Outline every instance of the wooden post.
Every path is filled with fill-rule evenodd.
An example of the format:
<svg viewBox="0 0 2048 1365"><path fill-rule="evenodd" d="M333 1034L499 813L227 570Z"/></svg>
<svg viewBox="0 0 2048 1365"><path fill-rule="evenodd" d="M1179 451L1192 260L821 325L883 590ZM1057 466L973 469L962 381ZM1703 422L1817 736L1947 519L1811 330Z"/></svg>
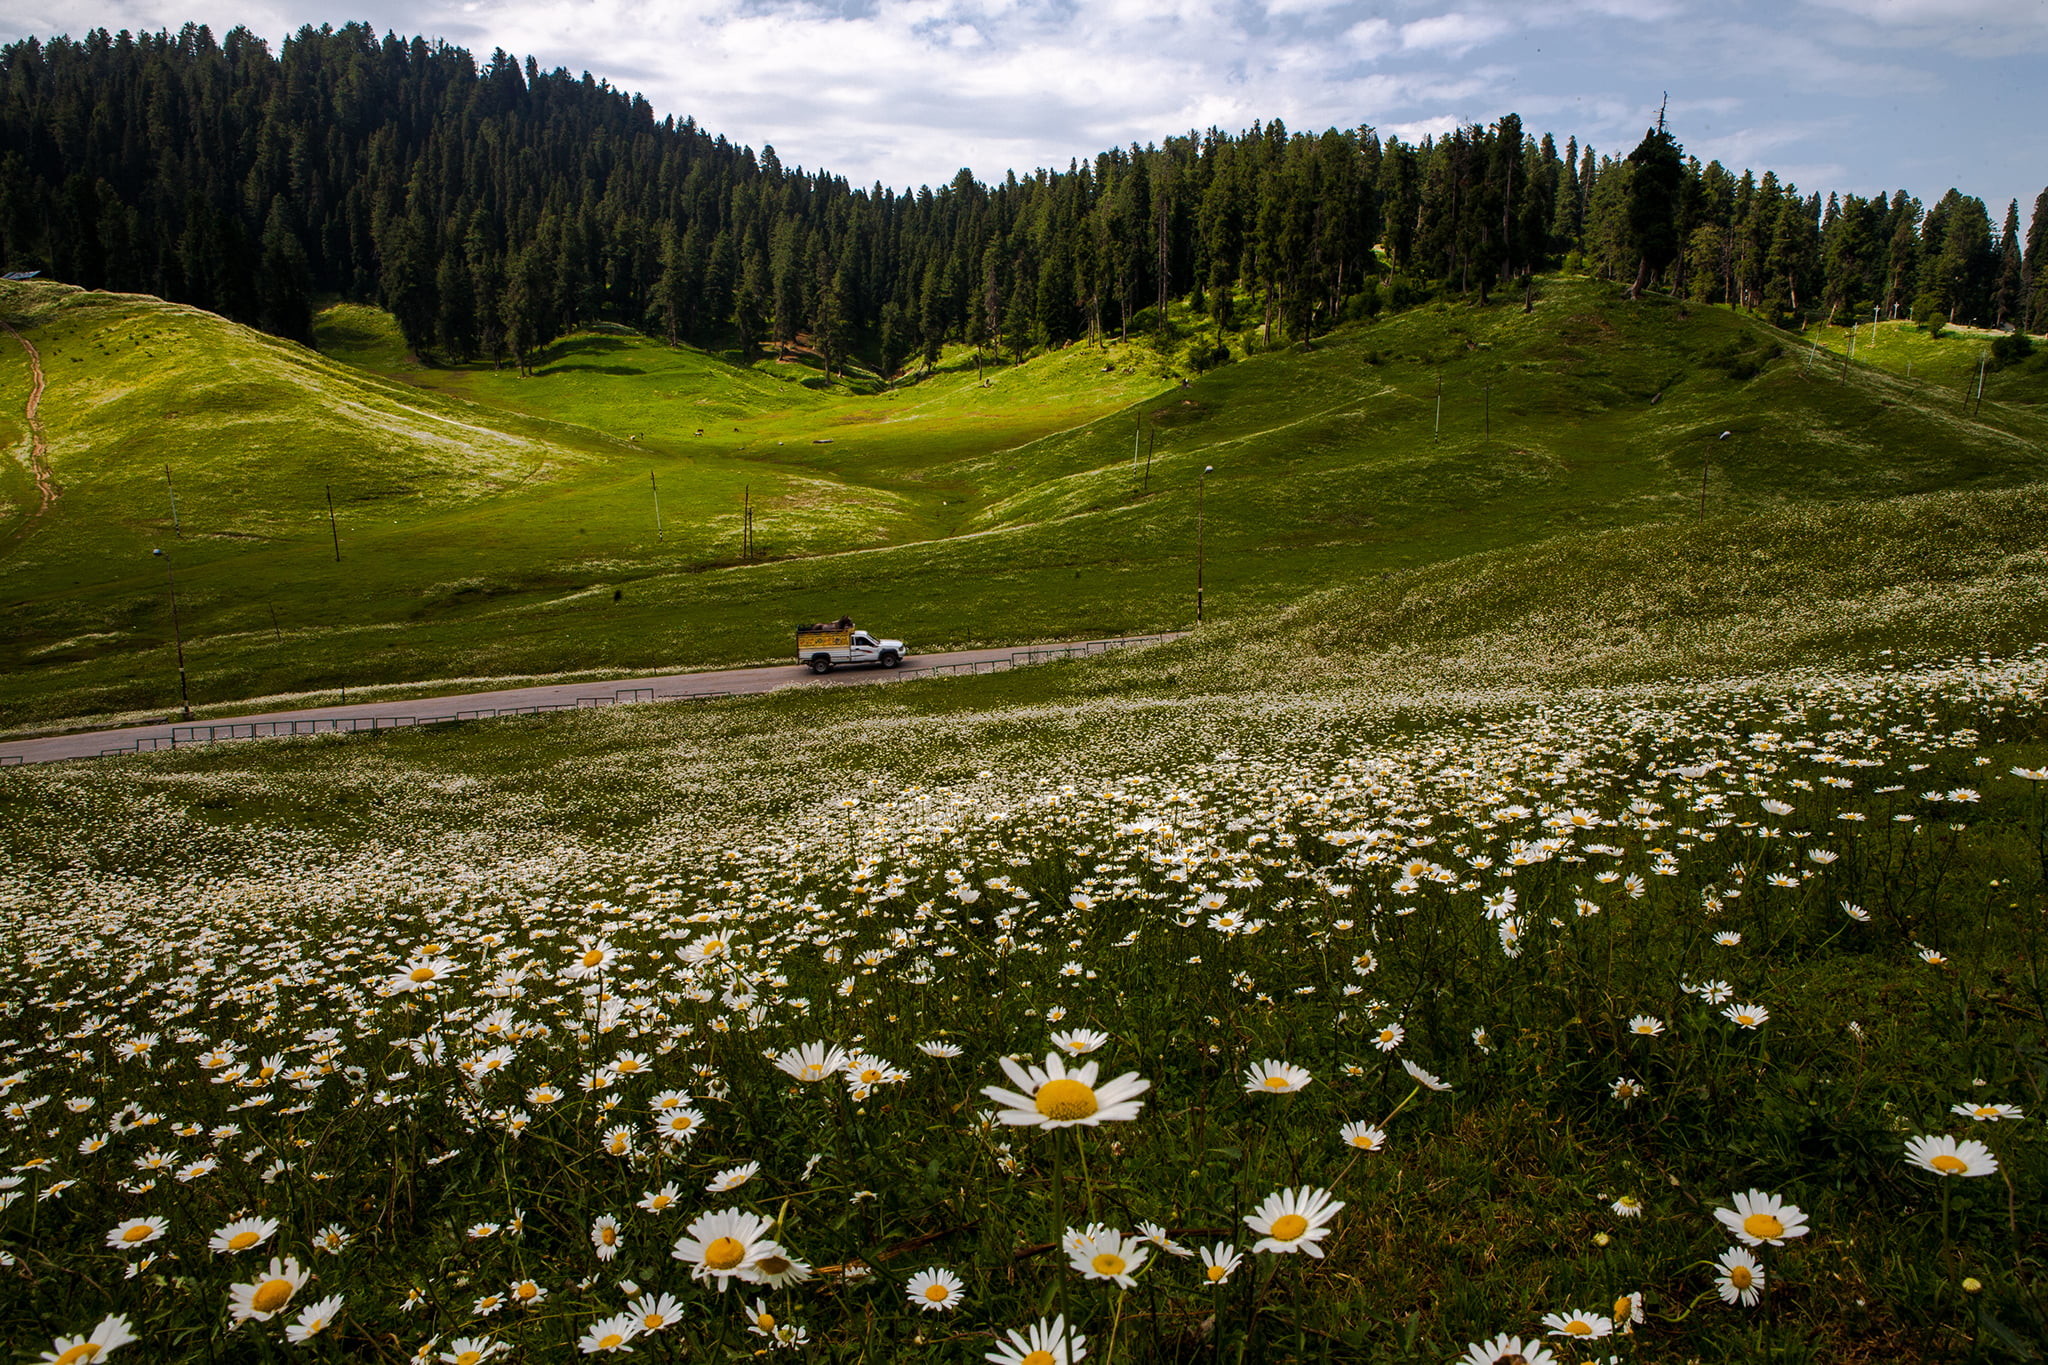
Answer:
<svg viewBox="0 0 2048 1365"><path fill-rule="evenodd" d="M174 524L174 537L182 538L181 525L175 495L175 489L169 467L167 463L164 468L169 496L170 508Z"/></svg>
<svg viewBox="0 0 2048 1365"><path fill-rule="evenodd" d="M325 490L327 505L330 516L330 529L333 542L334 561L339 563L341 559L338 538L338 525L336 521L331 492L331 485L326 485Z"/></svg>
<svg viewBox="0 0 2048 1365"><path fill-rule="evenodd" d="M1441 424L1442 383L1440 376L1436 380L1435 414L1435 421L1433 431L1433 440L1440 439Z"/></svg>
<svg viewBox="0 0 2048 1365"><path fill-rule="evenodd" d="M659 502L658 488L655 472L650 470L650 487L653 498L654 511L657 527L657 539L661 540L665 539L665 533L663 527Z"/></svg>

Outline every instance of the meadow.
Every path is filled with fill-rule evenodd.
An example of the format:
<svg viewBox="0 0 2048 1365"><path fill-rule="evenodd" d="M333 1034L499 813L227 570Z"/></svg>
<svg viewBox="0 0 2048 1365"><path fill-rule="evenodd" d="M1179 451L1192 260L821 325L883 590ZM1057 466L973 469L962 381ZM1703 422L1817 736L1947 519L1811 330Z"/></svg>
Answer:
<svg viewBox="0 0 2048 1365"><path fill-rule="evenodd" d="M559 449L560 497L636 470L587 422L714 379L761 407L737 435L638 435L748 480L758 467L900 494L921 524L858 552L678 571L642 559L622 598L574 589L634 630L584 631L528 584L421 629L416 655L351 665L395 688L452 668L614 667L693 647L725 662L820 598L936 642L1188 620L1189 495L1205 465L1211 622L1171 645L1014 672L0 769L0 1147L0 1339L41 1361L732 1359L1459 1362L2028 1361L2048 1336L2048 1143L2048 491L2029 371L1971 414L1959 392L1827 356L1722 309L1617 308L1602 285L1556 280L1532 313L1425 308L1178 383L1084 348L975 376L961 357L921 386L827 385L603 333L566 344L563 375L420 370L388 347L376 315L328 315L332 357L283 356L417 424L450 414ZM286 548L231 549L193 578L210 677L298 687L396 611L407 542L394 531L388 581L365 571L331 642L307 630L295 663L233 671L225 587ZM115 707L120 650L81 648L6 672L11 724L55 723L69 686ZM421 480L408 527L541 505ZM16 547L11 583L54 565L57 540ZM1031 439L977 451L975 422Z"/></svg>
<svg viewBox="0 0 2048 1365"><path fill-rule="evenodd" d="M1428 305L1227 365L1178 385L1149 345L1076 346L1020 364L979 367L962 351L915 383L829 385L807 364L749 365L623 333L585 333L553 347L536 376L410 363L381 313L340 306L321 315L322 355L154 301L43 288L5 305L42 348L51 380L43 411L63 498L8 554L0 727L13 734L164 717L177 698L164 548L176 575L195 709L200 715L509 681L779 661L789 624L849 612L927 650L1150 631L1191 624L1198 519L1210 613L1254 623L1317 588L1605 530L1880 500L1924 491L2013 488L2042 478L2048 369L2030 361L1973 411L1959 389L1831 358L1727 309L1623 301L1605 283L1562 276L1545 282L1533 310ZM484 431L497 461L451 462L448 422ZM757 560L739 560L742 498L754 502ZM0 380L22 374L20 348L0 349ZM1954 335L1928 344L1971 357L1976 343Z"/></svg>
<svg viewBox="0 0 2048 1365"><path fill-rule="evenodd" d="M1057 1319L1100 1360L1490 1361L1515 1349L1531 1360L2022 1360L2042 1333L2042 1144L2048 653L1936 647L1956 635L2019 640L2040 629L2023 547L1937 562L1944 537L2036 519L2026 492L1904 499L1886 530L1927 579L1827 559L1846 522L1781 533L1778 594L1727 591L1750 566L1708 554L1653 621L1636 584L1668 547L1627 534L1535 603L1510 565L1398 574L1377 598L1321 593L1263 628L1017 674L174 754L0 774L9 954L30 967L7 987L9 1339L62 1342L116 1316L166 1358L568 1359L583 1350L720 1360L796 1344L825 1359L1025 1360ZM1744 644L1779 636L1791 652L1734 670ZM1754 1190L1785 1236L1746 1240ZM267 1284L283 1303L269 1319L234 1319ZM1604 656L1560 646L1633 631ZM719 1235L746 1248L735 1266L712 1265Z"/></svg>

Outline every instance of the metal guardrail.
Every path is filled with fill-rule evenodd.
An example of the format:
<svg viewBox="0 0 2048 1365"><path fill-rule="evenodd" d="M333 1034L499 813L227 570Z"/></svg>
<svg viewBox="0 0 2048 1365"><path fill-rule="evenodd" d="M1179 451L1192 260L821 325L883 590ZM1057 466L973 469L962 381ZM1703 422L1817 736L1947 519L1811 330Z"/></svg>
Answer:
<svg viewBox="0 0 2048 1365"><path fill-rule="evenodd" d="M239 740L341 733L375 733L429 725L668 701L705 701L740 695L729 691L658 692L654 687L617 688L610 696L579 697L571 702L492 708L467 708L444 714L396 716L350 716L187 724L174 726L169 736L152 736L101 749L99 756L115 756ZM996 673L1036 663L1098 655L1125 648L1162 643L1179 637L1169 633L1012 651L1010 658L918 667L911 665L881 675L881 680L904 680L915 677ZM20 755L0 755L0 766L15 766L25 761Z"/></svg>

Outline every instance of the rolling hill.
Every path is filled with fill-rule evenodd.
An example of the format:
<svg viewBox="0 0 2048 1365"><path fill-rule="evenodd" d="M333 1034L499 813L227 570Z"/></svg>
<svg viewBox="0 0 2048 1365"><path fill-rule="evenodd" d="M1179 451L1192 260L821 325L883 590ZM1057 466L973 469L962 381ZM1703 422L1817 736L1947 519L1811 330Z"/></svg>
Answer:
<svg viewBox="0 0 2048 1365"><path fill-rule="evenodd" d="M0 719L15 728L157 713L174 698L165 589L148 549L172 546L196 702L209 709L352 688L777 659L790 621L849 610L924 648L1154 629L1191 623L1198 518L1212 615L1247 630L1315 590L1485 554L1626 530L2033 484L2048 470L2037 366L2009 373L1979 411L1958 385L1837 359L1729 309L1621 299L1612 285L1568 276L1546 281L1532 307L1427 305L1173 384L1143 346L1073 346L1016 366L977 367L956 352L929 379L892 388L828 383L808 363L742 365L615 330L580 334L553 347L531 379L491 368L429 369L410 362L383 315L349 306L322 315L323 356L154 299L18 286L4 306L51 376L42 415L64 497L6 557L11 656L0 676ZM755 501L758 563L737 562L741 497ZM164 465L176 480L184 539L170 540ZM334 487L343 559L335 563L322 490Z"/></svg>

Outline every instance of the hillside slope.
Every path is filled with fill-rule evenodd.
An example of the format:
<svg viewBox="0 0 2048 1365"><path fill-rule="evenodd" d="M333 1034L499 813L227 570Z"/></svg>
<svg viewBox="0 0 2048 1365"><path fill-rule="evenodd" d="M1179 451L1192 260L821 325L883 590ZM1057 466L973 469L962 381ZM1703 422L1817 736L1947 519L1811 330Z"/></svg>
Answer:
<svg viewBox="0 0 2048 1365"><path fill-rule="evenodd" d="M564 342L531 381L485 371L419 371L378 341L375 315L353 315L354 356L388 368L378 384L421 406L452 403L421 388L503 392L526 411L492 418L508 434L554 433L586 462L548 486L443 503L420 517L342 522L346 563L335 565L319 532L180 575L194 700L220 714L248 701L433 680L683 667L781 658L789 622L848 611L926 649L1190 625L1199 546L1209 617L1246 632L1319 589L1592 534L1711 521L1947 491L2017 489L2048 478L2048 421L2029 406L1989 401L1973 412L1953 390L1829 360L1731 310L1629 302L1597 280L1548 280L1533 308L1430 306L1232 365L1162 393L1134 354L1080 346L977 377L960 362L926 382L878 395L825 393L633 338L594 336ZM154 714L175 696L161 577L61 590L11 608L20 652L0 678L0 723L34 726L95 713ZM742 393L742 419L697 437L694 397ZM741 487L757 500L762 563L734 564ZM635 443L551 418L600 418L633 413ZM665 540L654 535L648 468L661 468Z"/></svg>

